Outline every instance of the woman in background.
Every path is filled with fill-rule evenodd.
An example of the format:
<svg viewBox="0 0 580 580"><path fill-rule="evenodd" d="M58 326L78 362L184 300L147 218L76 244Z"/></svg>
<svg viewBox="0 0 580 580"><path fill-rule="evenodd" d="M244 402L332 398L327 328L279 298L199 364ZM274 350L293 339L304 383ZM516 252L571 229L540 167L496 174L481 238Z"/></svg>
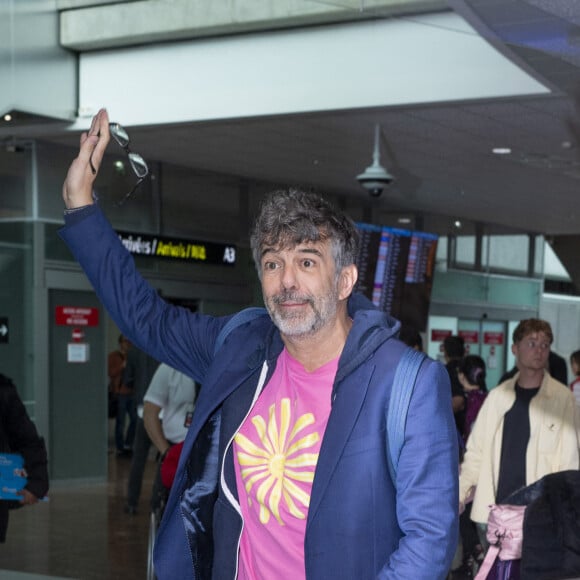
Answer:
<svg viewBox="0 0 580 580"><path fill-rule="evenodd" d="M465 395L465 417L464 428L461 434L465 445L474 423L487 394L486 377L486 368L484 360L478 355L466 355L459 363L457 371L459 381L463 388ZM463 564L461 569L455 574L455 578L470 578L474 576L483 560L484 551L479 539L474 522L470 520L471 503L468 503L464 512L460 516L460 533L463 551Z"/></svg>
<svg viewBox="0 0 580 580"><path fill-rule="evenodd" d="M474 355L468 355L461 360L458 369L458 377L466 395L465 416L465 420L464 429L462 434L464 442L466 442L479 411L487 394L486 377L486 368L484 360L480 356Z"/></svg>

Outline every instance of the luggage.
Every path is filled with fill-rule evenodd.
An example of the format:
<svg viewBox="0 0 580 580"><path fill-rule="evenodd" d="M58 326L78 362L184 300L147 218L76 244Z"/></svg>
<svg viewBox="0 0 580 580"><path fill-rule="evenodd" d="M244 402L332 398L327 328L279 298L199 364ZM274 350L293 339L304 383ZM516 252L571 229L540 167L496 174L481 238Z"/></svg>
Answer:
<svg viewBox="0 0 580 580"><path fill-rule="evenodd" d="M488 521L487 539L491 544L475 580L560 580L580 577L580 470L569 470L547 475L534 483L511 494L503 503L492 506Z"/></svg>
<svg viewBox="0 0 580 580"><path fill-rule="evenodd" d="M537 496L527 507L524 519L524 535L522 549L521 574L522 580L555 580L580 577L580 470L569 470L545 476L538 482Z"/></svg>

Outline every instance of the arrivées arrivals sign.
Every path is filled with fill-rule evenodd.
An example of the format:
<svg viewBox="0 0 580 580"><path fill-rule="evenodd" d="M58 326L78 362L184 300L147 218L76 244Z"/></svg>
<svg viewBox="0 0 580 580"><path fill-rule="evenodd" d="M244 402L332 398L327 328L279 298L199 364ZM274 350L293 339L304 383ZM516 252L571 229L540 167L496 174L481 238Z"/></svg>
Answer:
<svg viewBox="0 0 580 580"><path fill-rule="evenodd" d="M176 260L184 262L233 266L236 262L236 246L231 244L225 244L145 234L140 234L117 231L120 241L131 254L141 256Z"/></svg>

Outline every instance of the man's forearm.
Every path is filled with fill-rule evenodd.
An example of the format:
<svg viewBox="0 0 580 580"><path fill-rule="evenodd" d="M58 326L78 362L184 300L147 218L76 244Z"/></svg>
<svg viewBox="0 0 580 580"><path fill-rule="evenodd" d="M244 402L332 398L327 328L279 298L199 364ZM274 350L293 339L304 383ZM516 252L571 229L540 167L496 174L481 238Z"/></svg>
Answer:
<svg viewBox="0 0 580 580"><path fill-rule="evenodd" d="M164 435L161 422L159 418L159 414L161 407L155 405L145 400L143 411L143 419L145 428L151 440L160 453L163 454L169 449L170 445Z"/></svg>

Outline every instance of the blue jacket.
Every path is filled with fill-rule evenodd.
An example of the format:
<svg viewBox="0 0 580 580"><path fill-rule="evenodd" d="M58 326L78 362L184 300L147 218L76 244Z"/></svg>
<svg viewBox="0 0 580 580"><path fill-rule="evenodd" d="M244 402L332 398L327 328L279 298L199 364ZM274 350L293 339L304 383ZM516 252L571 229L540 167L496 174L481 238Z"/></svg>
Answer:
<svg viewBox="0 0 580 580"><path fill-rule="evenodd" d="M361 296L352 296L348 303L353 325L342 353L332 392L332 407L314 478L304 544L307 579L337 578L358 580L370 578L428 580L446 577L457 543L458 470L456 434L452 412L448 374L442 365L429 359L421 369L409 409L406 433L394 486L389 475L387 457L386 416L395 368L406 346L395 338L399 325ZM217 336L228 319L204 315L166 304L142 278L100 210L95 205L67 217L67 225L61 233L121 331L140 348L203 384L156 542L155 570L159 579L232 579L236 577L239 538L242 526L235 480L231 441L259 391L270 377L283 346L280 334L266 315L235 328L215 357L213 351Z"/></svg>

